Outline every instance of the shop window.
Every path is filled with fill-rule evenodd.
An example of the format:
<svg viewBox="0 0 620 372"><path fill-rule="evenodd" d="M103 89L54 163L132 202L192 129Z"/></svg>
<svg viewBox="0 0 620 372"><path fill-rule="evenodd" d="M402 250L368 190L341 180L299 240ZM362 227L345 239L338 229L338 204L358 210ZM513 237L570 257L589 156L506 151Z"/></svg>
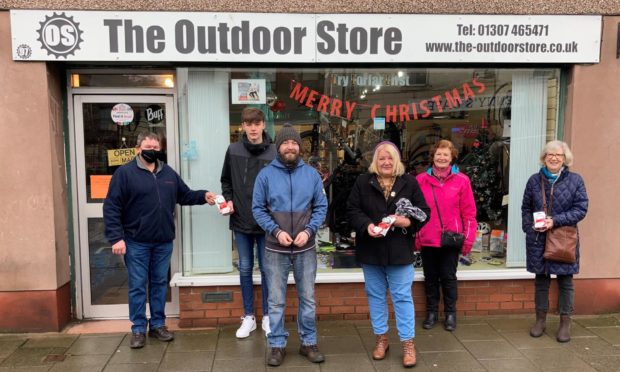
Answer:
<svg viewBox="0 0 620 372"><path fill-rule="evenodd" d="M249 104L259 108L266 114L266 131L273 139L283 123L292 123L302 135L302 154L305 161L317 169L323 180L329 200L328 218L318 235L319 272L356 268L354 252L355 240L345 214L348 194L357 176L367 170L375 145L382 140L390 140L400 148L407 171L415 174L426 171L429 164L429 148L440 139L450 139L459 150L458 167L471 178L478 212L479 235L471 257L474 264L461 269L488 269L525 266L525 243L521 230L520 205L526 178L538 170L538 154L544 143L555 137L557 132L559 73L558 69L386 68L317 68L275 69L238 69L189 71L188 86L197 85L212 86L211 96L196 100L192 88L188 90L187 102L196 102L187 107L188 120L181 127L182 146L213 154L198 165L188 158L186 172L211 174L209 187L219 190L219 176L226 147L241 136L240 111ZM235 271L236 249L231 238L228 244L212 248L232 259L231 271ZM206 240L202 245L183 244L187 254L196 255L210 245ZM185 275L211 272L184 265ZM204 235L209 233L208 229L193 223L192 230ZM199 140L183 132L204 131L205 137ZM220 216L217 234L228 234ZM217 110L216 118L209 119L198 114ZM222 138L221 128L228 128L226 138Z"/></svg>

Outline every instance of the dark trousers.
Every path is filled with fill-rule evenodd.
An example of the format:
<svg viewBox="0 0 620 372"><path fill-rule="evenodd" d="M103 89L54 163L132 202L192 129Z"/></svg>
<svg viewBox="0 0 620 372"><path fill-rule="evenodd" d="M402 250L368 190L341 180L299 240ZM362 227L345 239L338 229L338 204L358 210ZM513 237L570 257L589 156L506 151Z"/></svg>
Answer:
<svg viewBox="0 0 620 372"><path fill-rule="evenodd" d="M425 278L426 308L428 312L437 312L438 310L440 295L440 287L443 294L444 308L444 313L452 313L456 312L456 302L458 297L456 272L458 263L459 252L456 250L443 248L429 247L422 247L421 253L423 264L423 270Z"/></svg>
<svg viewBox="0 0 620 372"><path fill-rule="evenodd" d="M574 298L573 275L557 275L558 291L558 310L561 315L570 315L573 310ZM550 275L542 274L536 274L535 281L535 304L536 310L544 311L547 312L549 308L549 291L551 280Z"/></svg>

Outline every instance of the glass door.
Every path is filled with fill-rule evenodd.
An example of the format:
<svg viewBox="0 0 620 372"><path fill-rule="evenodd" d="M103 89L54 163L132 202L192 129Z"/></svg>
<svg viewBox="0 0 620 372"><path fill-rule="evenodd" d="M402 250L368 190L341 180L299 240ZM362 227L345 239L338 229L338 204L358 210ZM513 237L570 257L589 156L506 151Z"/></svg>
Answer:
<svg viewBox="0 0 620 372"><path fill-rule="evenodd" d="M172 96L74 95L74 105L78 208L80 277L83 315L86 318L128 318L128 298L127 273L122 256L112 254L111 246L105 238L102 207L112 175L119 166L132 160L135 155L136 140L139 133L149 131L158 133L162 139L162 149L168 154L166 162L174 168L176 155L174 131L176 118ZM178 314L178 293L176 289L169 291L166 309L168 315ZM175 246L171 266L171 272L178 271L178 254Z"/></svg>

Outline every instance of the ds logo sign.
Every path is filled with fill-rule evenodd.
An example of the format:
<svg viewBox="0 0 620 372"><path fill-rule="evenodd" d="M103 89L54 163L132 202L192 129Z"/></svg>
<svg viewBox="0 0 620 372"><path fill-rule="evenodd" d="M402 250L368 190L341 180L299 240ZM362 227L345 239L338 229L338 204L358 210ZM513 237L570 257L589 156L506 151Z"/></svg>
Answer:
<svg viewBox="0 0 620 372"><path fill-rule="evenodd" d="M64 12L59 14L55 13L51 16L46 16L46 19L40 23L41 27L37 31L39 37L37 40L41 42L42 48L46 50L49 55L54 55L58 58L62 57L66 59L68 55L74 55L75 51L80 49L80 43L83 42L82 35L83 32L79 29L79 23L75 22L72 17L67 17Z"/></svg>

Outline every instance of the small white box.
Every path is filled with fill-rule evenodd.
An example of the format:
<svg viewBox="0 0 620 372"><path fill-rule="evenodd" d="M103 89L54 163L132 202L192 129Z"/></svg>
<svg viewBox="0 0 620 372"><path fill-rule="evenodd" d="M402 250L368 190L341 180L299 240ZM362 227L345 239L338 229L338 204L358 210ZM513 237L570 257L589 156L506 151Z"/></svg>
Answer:
<svg viewBox="0 0 620 372"><path fill-rule="evenodd" d="M217 195L215 199L215 202L218 207L219 213L223 215L229 214L230 210L230 209L225 199L222 195Z"/></svg>
<svg viewBox="0 0 620 372"><path fill-rule="evenodd" d="M539 211L541 212L534 212L533 214L534 224L534 228L538 229L539 228L543 228L545 225L546 213L543 211Z"/></svg>

